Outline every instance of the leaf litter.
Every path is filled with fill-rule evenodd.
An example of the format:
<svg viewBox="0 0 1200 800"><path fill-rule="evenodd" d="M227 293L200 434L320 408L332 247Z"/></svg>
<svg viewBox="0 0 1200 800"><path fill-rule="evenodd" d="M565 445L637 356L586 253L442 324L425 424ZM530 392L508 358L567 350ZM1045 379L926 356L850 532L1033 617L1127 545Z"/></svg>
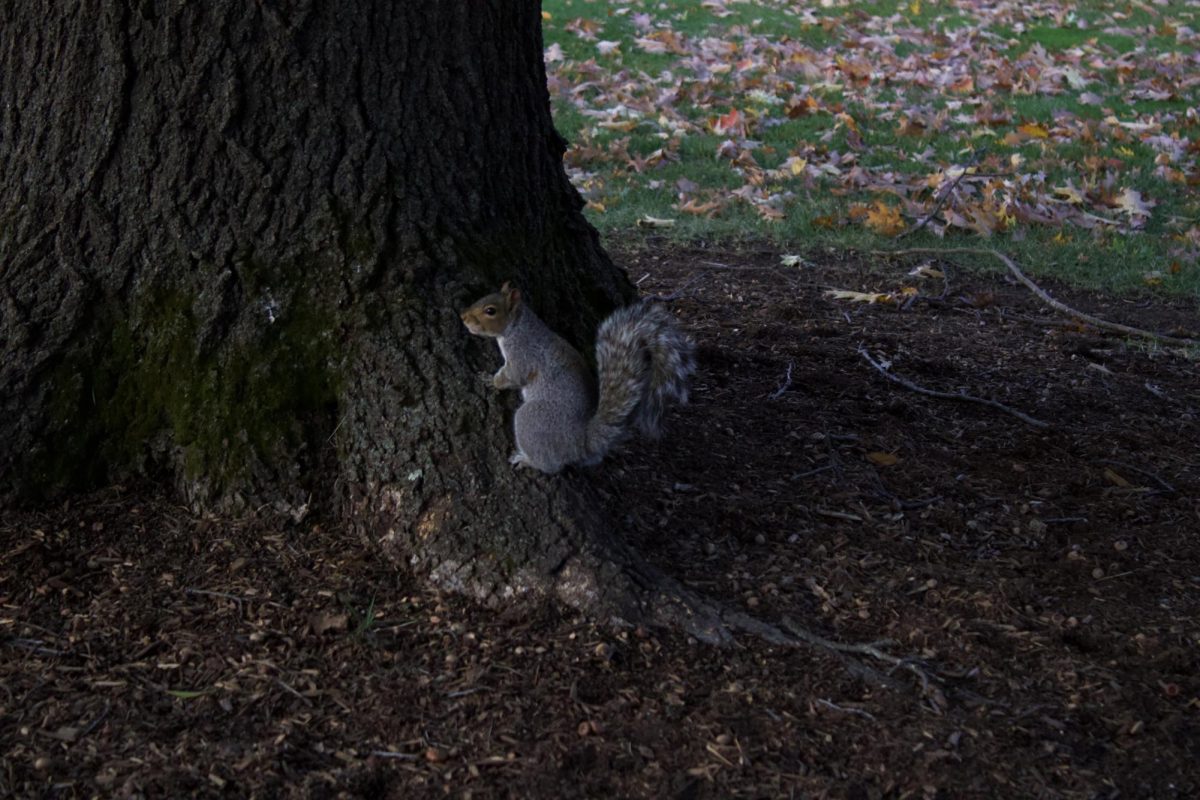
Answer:
<svg viewBox="0 0 1200 800"><path fill-rule="evenodd" d="M812 197L841 198L839 210L809 220L818 229L852 224L889 238L918 222L934 236L1021 237L1032 228L1080 232L1100 239L1134 235L1151 226L1176 238L1173 260L1185 270L1195 269L1200 160L1200 9L1193 4L952 1L868 4L835 1L799 5L779 0L690 3L626 0L609 4L558 3L578 16L563 24L546 22L548 83L559 114L576 114L583 120L565 157L570 173L594 211L605 213L630 189L671 188L655 174L703 146L721 170L691 177L669 200L673 211L710 218L746 206L767 226L785 219ZM612 58L565 45L599 36L640 57ZM1165 202L1173 212L1155 217Z"/></svg>
<svg viewBox="0 0 1200 800"><path fill-rule="evenodd" d="M618 453L593 478L615 524L659 566L698 589L767 619L791 618L843 642L889 639L942 676L935 693L881 690L850 676L828 655L747 641L720 651L659 630L613 629L551 604L510 614L438 592L386 563L335 520L231 522L193 517L150 485L123 486L0 519L0 790L4 796L488 796L751 797L823 796L1190 797L1200 791L1194 748L1200 704L1200 546L1195 535L1200 481L1194 454L1200 423L1194 352L1141 346L1085 327L1050 324L1045 309L1025 288L954 270L954 290L936 303L936 284L916 304L848 304L823 295L829 285L867 294L906 282L914 265L814 259L802 270L781 264L782 252L667 248L615 252L648 293L665 295L688 286L673 306L698 341L699 368L690 405L671 414L663 440ZM1093 314L1164 330L1195 321L1188 303L1149 307L1053 285L1056 296ZM930 389L992 398L1054 423L1038 430L992 408L913 393L884 379L855 353L861 345L887 361L889 371Z"/></svg>

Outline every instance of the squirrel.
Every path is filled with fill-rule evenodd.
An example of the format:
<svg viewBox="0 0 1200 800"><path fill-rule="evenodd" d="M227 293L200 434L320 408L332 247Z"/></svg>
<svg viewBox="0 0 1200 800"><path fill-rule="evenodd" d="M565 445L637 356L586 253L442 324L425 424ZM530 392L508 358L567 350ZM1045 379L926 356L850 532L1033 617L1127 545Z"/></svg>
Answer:
<svg viewBox="0 0 1200 800"><path fill-rule="evenodd" d="M687 402L687 379L694 369L694 344L661 305L643 302L618 309L601 324L597 332L596 353L600 387L581 354L552 330L523 301L521 291L506 282L497 293L486 295L459 315L471 334L496 339L505 363L491 379L496 389L520 388L522 401L514 416L514 433L517 449L509 462L553 474L570 464L597 465L612 448L624 440L634 428L649 438L659 437L661 420L668 401Z"/></svg>

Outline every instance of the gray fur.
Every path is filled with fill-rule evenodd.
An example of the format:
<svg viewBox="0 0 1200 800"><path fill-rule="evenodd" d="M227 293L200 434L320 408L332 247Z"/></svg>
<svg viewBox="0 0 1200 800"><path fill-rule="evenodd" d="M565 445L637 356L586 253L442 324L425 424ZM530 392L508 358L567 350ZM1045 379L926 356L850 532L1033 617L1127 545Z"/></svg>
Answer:
<svg viewBox="0 0 1200 800"><path fill-rule="evenodd" d="M522 307L498 341L505 363L501 373L510 386L520 386L523 400L514 417L514 436L518 450L511 460L515 464L529 466L548 473L558 472L564 465L584 460L583 433L594 410L595 388L588 369L581 356L564 340L552 331L527 307Z"/></svg>
<svg viewBox="0 0 1200 800"><path fill-rule="evenodd" d="M598 463L609 450L627 437L631 425L648 438L661 436L661 420L668 402L687 403L687 379L694 370L694 347L689 337L680 330L673 317L661 305L642 302L616 311L602 323L597 335L596 352L600 381L598 410L587 426L586 441L587 463Z"/></svg>
<svg viewBox="0 0 1200 800"><path fill-rule="evenodd" d="M518 449L509 461L553 474L568 464L596 464L634 428L650 438L659 436L664 409L669 401L687 402L687 378L694 369L693 344L662 306L644 303L617 310L599 328L596 348L600 388L580 354L551 330L509 289L487 297L462 315L474 334L496 337L505 362L492 380L497 389L520 388L523 402L514 416L514 436ZM473 311L494 305L504 305L512 314L500 330L473 319Z"/></svg>

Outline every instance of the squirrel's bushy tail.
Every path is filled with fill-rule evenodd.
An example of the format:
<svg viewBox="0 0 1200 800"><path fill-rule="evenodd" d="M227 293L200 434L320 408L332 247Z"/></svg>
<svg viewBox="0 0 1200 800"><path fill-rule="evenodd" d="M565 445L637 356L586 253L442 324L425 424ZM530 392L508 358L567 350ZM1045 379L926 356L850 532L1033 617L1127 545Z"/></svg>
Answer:
<svg viewBox="0 0 1200 800"><path fill-rule="evenodd" d="M587 463L596 463L633 428L652 439L660 435L662 417L667 403L673 400L682 404L687 402L687 379L695 368L693 343L662 305L644 302L618 310L604 321L598 331L596 349L599 383L599 399L596 413L588 425L586 437Z"/></svg>

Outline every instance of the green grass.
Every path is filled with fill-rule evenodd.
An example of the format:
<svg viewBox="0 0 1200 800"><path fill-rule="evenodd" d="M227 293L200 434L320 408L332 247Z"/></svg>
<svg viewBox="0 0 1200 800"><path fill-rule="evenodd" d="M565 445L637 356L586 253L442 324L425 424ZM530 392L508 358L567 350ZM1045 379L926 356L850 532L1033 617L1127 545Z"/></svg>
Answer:
<svg viewBox="0 0 1200 800"><path fill-rule="evenodd" d="M1199 244L1182 239L1200 220L1196 188L1158 174L1162 150L1143 137L1197 139L1187 109L1200 107L1200 89L1194 86L1166 100L1133 94L1133 89L1178 86L1179 61L1191 46L1173 35L1180 25L1200 29L1200 8L1183 4L1142 8L1114 2L1064 3L992 19L962 0L833 4L832 8L773 0L726 3L727 16L685 0L636 0L621 4L582 0L544 0L546 44L560 46L565 60L548 65L566 85L595 82L581 97L565 91L553 97L556 124L569 142L584 149L580 166L593 176L585 191L589 218L602 232L620 235L646 216L676 219L675 226L657 232L679 240L765 240L792 252L832 249L887 249L894 239L866 228L851 212L855 205L893 199L876 185L889 175L910 185L911 197L931 209L935 196L922 182L946 167L978 161L978 168L1031 191L1054 210L1053 188L1091 189L1085 210L1097 216L1126 220L1110 202L1129 188L1156 202L1144 229L1117 233L1101 225L1090 231L1075 219L1064 225L1018 224L988 239L970 231L949 227L944 239L922 231L904 239L903 247L995 246L1014 257L1032 272L1092 287L1200 297ZM975 85L938 86L939 69L953 70L955 42L969 42L968 63L989 59L967 70ZM699 186L690 196L698 203L724 199L725 205L712 219L680 211L679 180ZM769 222L735 192L760 190L782 204L784 218ZM690 61L674 53L649 53L638 47L638 37L671 35L687 49ZM754 119L746 136L713 130L712 122L734 108ZM842 174L796 177L781 168L792 155L817 169L834 159ZM632 130L607 130L596 116L622 106L637 118ZM727 138L750 150L757 170L716 155ZM623 155L642 160L665 146L676 157L639 172ZM786 102L807 94L816 100L812 112L789 119ZM901 118L929 114L941 129L901 130ZM1200 173L1196 150L1170 166L1176 176ZM982 125L973 117L981 102L1006 123ZM978 85L1003 72L996 65L1010 66L1005 83L983 90ZM596 45L619 41L619 52L603 55ZM1053 70L1072 70L1056 80L1039 53L1044 50ZM582 25L591 30L591 39L568 29ZM865 47L849 45L866 35L874 43ZM869 79L851 78L866 63ZM1157 122L1153 132L1131 126ZM674 85L679 96L661 100ZM916 222L921 205L906 220Z"/></svg>

